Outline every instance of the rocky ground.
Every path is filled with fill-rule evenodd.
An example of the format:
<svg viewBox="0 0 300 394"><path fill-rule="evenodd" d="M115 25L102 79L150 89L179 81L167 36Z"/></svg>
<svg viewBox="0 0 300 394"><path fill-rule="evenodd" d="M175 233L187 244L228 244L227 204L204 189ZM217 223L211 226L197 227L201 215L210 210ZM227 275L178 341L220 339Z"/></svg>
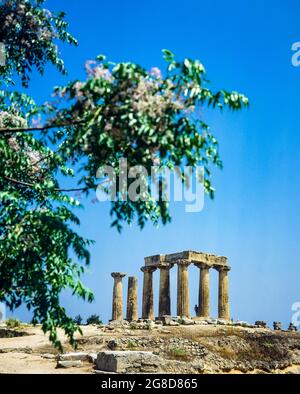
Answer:
<svg viewBox="0 0 300 394"><path fill-rule="evenodd" d="M13 330L0 327L0 373L94 373L102 367L104 357L122 358L122 362L118 364L119 371L129 372L217 373L300 373L300 332L275 331L264 328L256 328L210 324L206 325L195 324L187 325L164 326L160 324L139 324L113 325L106 326L82 326L83 336L78 337L78 348L75 355L73 350L64 340L65 354L60 355L51 345L39 327L25 326ZM132 355L138 360L130 361ZM140 351L147 353L136 353Z"/></svg>

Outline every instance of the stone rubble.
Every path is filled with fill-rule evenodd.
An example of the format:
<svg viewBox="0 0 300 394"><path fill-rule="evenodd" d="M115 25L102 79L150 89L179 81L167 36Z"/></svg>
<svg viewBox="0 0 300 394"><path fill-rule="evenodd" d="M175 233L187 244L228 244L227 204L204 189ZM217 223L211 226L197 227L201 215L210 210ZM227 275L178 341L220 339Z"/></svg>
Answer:
<svg viewBox="0 0 300 394"><path fill-rule="evenodd" d="M273 322L273 329L276 331L281 331L282 329L282 323L280 322Z"/></svg>
<svg viewBox="0 0 300 394"><path fill-rule="evenodd" d="M290 323L288 329L288 331L297 331L297 327L292 323Z"/></svg>
<svg viewBox="0 0 300 394"><path fill-rule="evenodd" d="M267 322L265 321L261 321L259 320L255 322L255 325L260 328L267 328Z"/></svg>

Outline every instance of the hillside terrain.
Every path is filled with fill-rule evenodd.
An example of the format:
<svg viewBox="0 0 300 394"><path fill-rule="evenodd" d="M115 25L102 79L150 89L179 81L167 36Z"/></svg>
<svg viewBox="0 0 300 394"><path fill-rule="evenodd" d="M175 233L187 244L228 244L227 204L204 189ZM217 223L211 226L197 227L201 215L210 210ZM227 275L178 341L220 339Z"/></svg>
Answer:
<svg viewBox="0 0 300 394"><path fill-rule="evenodd" d="M94 373L98 369L96 360L99 354L115 354L118 358L121 350L123 356L135 352L143 351L150 361L124 368L124 372L222 373L300 373L300 332L275 331L263 328L251 328L216 325L165 326L156 324L148 325L127 324L117 325L110 324L105 326L82 326L83 335L78 337L78 347L75 352L63 338L64 348L64 354L60 354L52 346L40 328L26 325L16 329L0 328L0 373Z"/></svg>

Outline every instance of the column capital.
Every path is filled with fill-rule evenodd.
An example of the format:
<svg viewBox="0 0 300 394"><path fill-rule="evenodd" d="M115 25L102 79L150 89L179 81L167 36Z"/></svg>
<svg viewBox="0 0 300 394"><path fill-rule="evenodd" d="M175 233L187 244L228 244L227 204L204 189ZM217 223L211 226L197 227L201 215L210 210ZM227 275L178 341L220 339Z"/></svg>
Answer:
<svg viewBox="0 0 300 394"><path fill-rule="evenodd" d="M212 268L212 266L206 263L202 262L198 262L193 264L200 269L208 269Z"/></svg>
<svg viewBox="0 0 300 394"><path fill-rule="evenodd" d="M221 271L225 272L229 272L231 269L231 267L229 266L224 266L216 265L212 267L214 268L219 272L223 272Z"/></svg>
<svg viewBox="0 0 300 394"><path fill-rule="evenodd" d="M183 266L186 267L190 265L192 263L187 260L178 260L177 262L176 260L176 264L179 266Z"/></svg>
<svg viewBox="0 0 300 394"><path fill-rule="evenodd" d="M152 273L157 270L157 266L144 266L140 268L142 272L146 273L144 272Z"/></svg>
<svg viewBox="0 0 300 394"><path fill-rule="evenodd" d="M112 272L111 275L113 278L122 278L126 276L126 273L120 272Z"/></svg>
<svg viewBox="0 0 300 394"><path fill-rule="evenodd" d="M171 270L169 269L173 268L174 264L170 263L162 263L158 265L157 268L161 270L165 269L166 270Z"/></svg>

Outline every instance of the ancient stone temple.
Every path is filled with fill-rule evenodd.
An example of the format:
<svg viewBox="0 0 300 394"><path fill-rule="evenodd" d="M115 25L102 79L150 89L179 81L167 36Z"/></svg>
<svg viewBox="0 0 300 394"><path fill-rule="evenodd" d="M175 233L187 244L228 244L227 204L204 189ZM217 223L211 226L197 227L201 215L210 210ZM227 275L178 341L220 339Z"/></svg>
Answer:
<svg viewBox="0 0 300 394"><path fill-rule="evenodd" d="M209 303L210 297L210 269L214 269L218 271L219 275L218 298L218 319L230 320L229 307L228 278L228 273L230 269L226 257L194 251L184 251L177 253L145 257L145 264L141 269L144 275L143 284L142 317L144 319L154 320L153 277L153 273L158 269L160 274L159 283L159 293L158 318L167 315L171 315L170 282L170 270L177 265L177 316L184 317L190 317L190 311L189 288L188 278L189 270L195 267L199 269L199 288L197 312L197 318L210 318L210 307ZM122 278L126 274L118 273L112 273L115 279L112 320L122 320ZM137 279L131 276L128 283L127 314L127 320L137 320Z"/></svg>

